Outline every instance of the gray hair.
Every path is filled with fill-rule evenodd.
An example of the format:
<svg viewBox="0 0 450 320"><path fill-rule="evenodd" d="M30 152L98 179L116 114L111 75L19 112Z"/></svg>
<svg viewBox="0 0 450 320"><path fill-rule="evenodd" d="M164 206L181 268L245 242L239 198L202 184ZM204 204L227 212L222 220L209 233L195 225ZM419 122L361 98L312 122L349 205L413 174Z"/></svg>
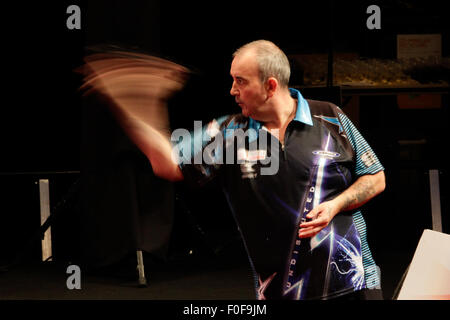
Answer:
<svg viewBox="0 0 450 320"><path fill-rule="evenodd" d="M275 77L279 82L281 87L288 87L290 76L290 66L288 58L280 48L270 41L264 40L257 40L246 44L236 50L233 54L233 58L245 51L253 50L256 58L259 69L261 81L265 84L269 77Z"/></svg>

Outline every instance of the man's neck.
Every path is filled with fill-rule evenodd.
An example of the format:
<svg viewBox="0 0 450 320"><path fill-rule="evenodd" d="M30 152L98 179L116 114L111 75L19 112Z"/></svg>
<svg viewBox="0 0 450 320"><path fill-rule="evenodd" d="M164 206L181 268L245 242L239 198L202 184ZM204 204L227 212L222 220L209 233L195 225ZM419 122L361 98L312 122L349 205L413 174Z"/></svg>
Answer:
<svg viewBox="0 0 450 320"><path fill-rule="evenodd" d="M291 97L291 96L288 90L287 94L283 94L277 97L274 97L273 104L273 113L268 120L264 122L264 125L268 130L270 132L278 138L284 146L284 138L286 129L288 125L295 117L296 112L297 108L297 100Z"/></svg>
<svg viewBox="0 0 450 320"><path fill-rule="evenodd" d="M264 122L265 127L270 130L273 129L280 129L287 127L288 123L294 119L296 113L297 107L297 100L291 97L291 96L288 90L287 93L280 94L279 96L273 98L273 112L268 120Z"/></svg>

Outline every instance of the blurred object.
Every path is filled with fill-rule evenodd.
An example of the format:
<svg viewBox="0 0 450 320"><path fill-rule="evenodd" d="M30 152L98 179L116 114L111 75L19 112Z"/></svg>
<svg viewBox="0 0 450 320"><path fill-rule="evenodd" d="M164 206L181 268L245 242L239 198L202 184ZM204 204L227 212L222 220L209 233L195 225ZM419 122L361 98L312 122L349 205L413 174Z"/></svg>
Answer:
<svg viewBox="0 0 450 320"><path fill-rule="evenodd" d="M359 58L354 54L335 54L334 69L334 85L346 86L409 86L432 85L448 85L450 82L450 57L443 58L439 59L434 57L424 58L405 58L396 60ZM293 55L289 57L295 62L297 67L303 74L303 82L295 85L314 86L322 86L326 85L327 59L326 55L314 54L308 55Z"/></svg>
<svg viewBox="0 0 450 320"><path fill-rule="evenodd" d="M417 58L400 59L403 66L403 73L408 77L417 81L419 85L449 85L450 81L450 69L448 64L449 58L432 57L422 58ZM398 107L402 109L432 109L441 108L442 104L442 96L433 94L399 94L397 98Z"/></svg>
<svg viewBox="0 0 450 320"><path fill-rule="evenodd" d="M450 81L450 74L449 69L446 69L444 64L442 64L442 38L441 34L399 34L397 37L397 58L402 61L404 74L417 81L422 85L437 84L448 84ZM397 97L397 103L400 109L427 109L440 108L442 104L442 99L441 95L424 94L404 94Z"/></svg>
<svg viewBox="0 0 450 320"><path fill-rule="evenodd" d="M442 38L441 34L397 34L397 59L420 58L426 58L433 57L441 58L442 54Z"/></svg>
<svg viewBox="0 0 450 320"><path fill-rule="evenodd" d="M85 65L76 70L84 75L83 84L80 89L84 91L85 96L90 94L94 91L110 97L115 104L133 116L143 121L158 130L168 130L168 114L166 102L174 93L182 88L187 78L188 71L185 67L161 58L142 53L125 50L119 47L107 46L94 46L89 49L93 52L85 57Z"/></svg>
<svg viewBox="0 0 450 320"><path fill-rule="evenodd" d="M447 234L430 230L424 230L415 253L412 261L408 269L397 298L399 300L450 300L450 236Z"/></svg>
<svg viewBox="0 0 450 320"><path fill-rule="evenodd" d="M127 117L136 118L145 123L160 134L162 142L170 146L169 136L170 132L167 105L168 100L174 92L182 88L188 70L173 62L146 54L113 46L94 46L84 60L86 64L76 70L85 77L82 87L83 99L82 147L81 153L82 193L81 205L82 217L80 222L81 234L81 260L87 267L100 268L116 264L132 252L147 252L163 260L167 257L174 216L174 184L156 176L148 159L126 134L112 113L118 110ZM140 279L144 278L142 265Z"/></svg>

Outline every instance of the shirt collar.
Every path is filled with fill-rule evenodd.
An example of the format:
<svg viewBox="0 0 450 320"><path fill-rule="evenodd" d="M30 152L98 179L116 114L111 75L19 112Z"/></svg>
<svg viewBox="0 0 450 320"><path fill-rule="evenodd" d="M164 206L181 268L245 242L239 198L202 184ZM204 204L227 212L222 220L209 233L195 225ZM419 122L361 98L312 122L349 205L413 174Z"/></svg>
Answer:
<svg viewBox="0 0 450 320"><path fill-rule="evenodd" d="M291 88L289 88L290 93L293 98L297 98L298 101L296 113L294 120L301 122L308 125L313 126L313 124L310 110L308 102L306 101L298 90Z"/></svg>
<svg viewBox="0 0 450 320"><path fill-rule="evenodd" d="M306 101L298 90L291 88L289 88L290 93L293 98L297 99L298 103L297 102L297 107L296 114L293 120L301 122L308 125L313 126L310 109L307 101ZM249 117L249 127L258 130L262 128L262 124L260 122Z"/></svg>

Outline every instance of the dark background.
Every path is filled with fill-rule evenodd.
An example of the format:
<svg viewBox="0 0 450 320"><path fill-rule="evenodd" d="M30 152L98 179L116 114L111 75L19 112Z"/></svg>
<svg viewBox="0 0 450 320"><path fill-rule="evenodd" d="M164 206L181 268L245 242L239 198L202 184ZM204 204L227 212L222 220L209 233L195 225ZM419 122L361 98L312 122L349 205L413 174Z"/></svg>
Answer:
<svg viewBox="0 0 450 320"><path fill-rule="evenodd" d="M212 117L239 111L229 94L230 84L229 67L233 51L246 42L262 38L274 41L288 54L337 52L357 52L361 57L391 59L396 57L396 35L406 33L442 33L443 56L449 55L449 19L441 1L319 1L235 2L101 1L60 1L4 5L2 23L3 97L0 133L1 155L0 159L2 211L0 247L4 253L3 261L9 261L24 245L39 223L39 197L36 182L45 171L81 171L81 126L83 118L79 88L82 79L72 70L80 65L87 45L101 43L115 43L136 48L179 62L195 71L185 89L170 102L170 111L173 128L192 126L194 120L209 121ZM444 154L448 145L445 129L448 121L448 95L444 95L442 108L429 110L399 110L394 96L361 97L359 129L369 142L386 168L387 190L365 208L369 242L376 260L382 267L384 285L389 297L411 259L423 229L432 227L427 170L435 167L441 170L441 195L444 232L448 232L448 164ZM234 245L240 250L234 225L218 186L213 183L209 188L198 191L187 190L183 185L175 185L192 214L188 220L182 213L187 209L177 207L171 248L172 252L184 251L202 244L206 237L209 246L215 249ZM78 256L78 227L80 222L76 203L72 210L62 215L59 226L55 228L55 250L63 260ZM77 178L77 173L51 175L52 201L57 204ZM66 25L66 8L72 4L79 4L82 14L81 30L67 30ZM367 30L366 25L366 7L377 3L381 9L381 30ZM424 139L428 142L424 146L403 147L398 144L399 139ZM211 212L211 204L224 209ZM206 233L199 236L198 226Z"/></svg>

